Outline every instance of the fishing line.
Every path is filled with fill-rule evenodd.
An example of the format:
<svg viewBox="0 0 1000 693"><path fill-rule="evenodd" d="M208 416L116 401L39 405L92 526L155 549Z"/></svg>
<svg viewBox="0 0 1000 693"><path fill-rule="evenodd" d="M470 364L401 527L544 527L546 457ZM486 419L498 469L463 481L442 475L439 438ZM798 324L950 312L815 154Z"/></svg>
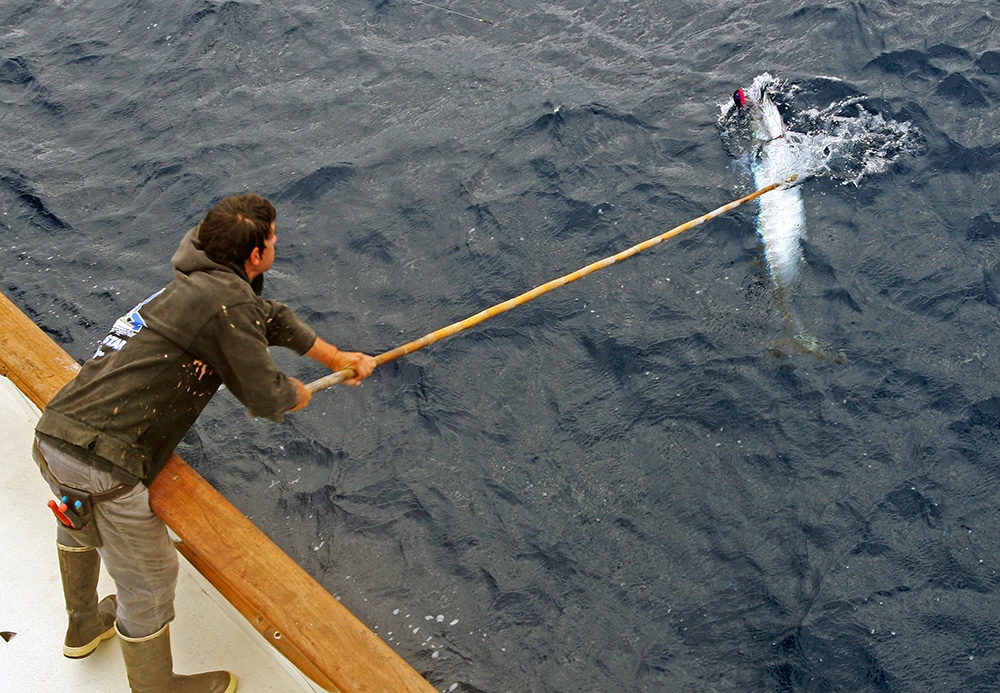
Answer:
<svg viewBox="0 0 1000 693"><path fill-rule="evenodd" d="M375 357L376 366L390 362L512 309L556 288L577 280L591 273L633 256L683 232L728 212L774 189L790 185L798 178L796 173L783 180L771 184L682 224L616 254L590 264L576 271L545 283L515 297L493 306L465 319L440 329ZM307 384L306 388L313 393L337 384L357 375L350 368L335 372Z"/></svg>
<svg viewBox="0 0 1000 693"><path fill-rule="evenodd" d="M405 0L411 3L458 16L483 24L518 34L533 41L550 43L556 45L562 45L572 51L625 64L630 64L638 68L645 70L655 69L652 64L642 65L633 60L624 61L612 56L594 51L586 48L567 46L556 41L552 41L549 37L522 30L493 20L455 10L447 7L422 0Z"/></svg>
<svg viewBox="0 0 1000 693"><path fill-rule="evenodd" d="M410 2L417 4L422 5L448 13L453 14L479 22L490 25L497 26L496 22L490 20L467 14L445 7L437 5L421 0L410 0Z"/></svg>

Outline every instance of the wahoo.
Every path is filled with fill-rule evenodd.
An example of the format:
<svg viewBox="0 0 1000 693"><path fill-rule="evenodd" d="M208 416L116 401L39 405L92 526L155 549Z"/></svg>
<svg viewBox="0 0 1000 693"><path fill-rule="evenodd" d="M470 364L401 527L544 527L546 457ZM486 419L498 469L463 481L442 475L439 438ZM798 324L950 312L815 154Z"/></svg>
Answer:
<svg viewBox="0 0 1000 693"><path fill-rule="evenodd" d="M788 327L798 347L819 354L825 353L815 338L803 331L787 299L802 260L801 240L806 236L805 210L799 187L795 185L781 187L757 199L756 230L763 243L765 260L783 308ZM732 95L736 108L748 111L751 134L751 169L755 185L758 189L798 174L801 161L794 133L789 132L776 105L766 90L773 80L767 73L756 78L747 90L739 89Z"/></svg>
<svg viewBox="0 0 1000 693"><path fill-rule="evenodd" d="M816 340L804 331L790 304L803 259L801 243L806 237L806 216L799 183L814 177L826 177L857 186L864 177L880 173L904 153L917 153L922 147L922 136L910 123L891 120L867 108L866 99L838 80L818 77L806 85L809 90L848 93L846 97L821 109L810 105L798 112L788 111L793 127L787 125L773 97L783 97L779 103L804 90L800 87L782 82L765 73L756 77L747 89L737 89L728 105L723 107L719 122L725 146L742 166L748 169L756 189L799 175L795 185L781 187L757 199L756 230L763 244L765 260L790 331L799 346L815 353L823 353Z"/></svg>

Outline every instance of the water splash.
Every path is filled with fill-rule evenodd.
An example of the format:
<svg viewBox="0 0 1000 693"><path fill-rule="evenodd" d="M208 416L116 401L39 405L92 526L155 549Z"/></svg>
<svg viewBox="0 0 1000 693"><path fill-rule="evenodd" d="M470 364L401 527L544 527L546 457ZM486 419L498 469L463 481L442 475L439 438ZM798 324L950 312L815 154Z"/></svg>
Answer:
<svg viewBox="0 0 1000 693"><path fill-rule="evenodd" d="M775 105L785 125L785 137L794 147L794 155L786 162L800 175L799 184L810 178L822 177L857 186L866 178L884 172L902 156L919 153L924 146L923 135L911 122L891 119L876 111L867 96L852 94L823 106L812 106L795 110L791 103L806 91L806 87L775 78L766 72L755 78L747 90L749 94L765 92ZM751 111L736 108L731 99L720 105L719 127L725 149L736 161L737 171L749 174L765 143L753 124ZM819 84L840 82L831 78L818 78L809 85L814 89Z"/></svg>

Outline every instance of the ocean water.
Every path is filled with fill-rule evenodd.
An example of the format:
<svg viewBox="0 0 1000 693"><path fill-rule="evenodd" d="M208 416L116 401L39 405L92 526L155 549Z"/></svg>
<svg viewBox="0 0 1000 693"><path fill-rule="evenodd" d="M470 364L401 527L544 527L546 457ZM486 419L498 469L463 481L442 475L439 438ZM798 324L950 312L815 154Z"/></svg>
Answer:
<svg viewBox="0 0 1000 693"><path fill-rule="evenodd" d="M871 152L851 150L799 186L808 226L795 288L778 296L768 275L751 205L378 370L361 388L327 389L283 426L251 420L229 393L220 393L180 448L182 455L442 692L991 691L1000 688L1000 462L1000 352L1000 2L581 2L356 0L334 3L180 0L5 1L0 8L0 288L76 358L87 358L115 318L169 280L169 258L182 234L222 196L253 189L278 205L278 255L265 294L286 301L338 346L380 353L668 229L748 192L750 178L720 115L735 90L767 71L786 85L780 105L787 122L805 132L819 115L908 123L915 145L886 155L888 165L867 170ZM788 333L785 302L825 349L804 353ZM307 381L324 374L306 359L275 353L286 372Z"/></svg>

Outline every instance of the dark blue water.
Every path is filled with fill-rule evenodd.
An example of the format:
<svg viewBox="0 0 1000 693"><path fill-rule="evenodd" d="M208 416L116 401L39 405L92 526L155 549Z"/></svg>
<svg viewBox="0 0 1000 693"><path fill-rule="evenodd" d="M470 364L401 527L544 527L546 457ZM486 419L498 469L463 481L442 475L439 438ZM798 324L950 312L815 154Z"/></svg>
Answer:
<svg viewBox="0 0 1000 693"><path fill-rule="evenodd" d="M279 256L267 287L340 346L382 352L695 217L745 192L748 182L719 131L720 103L765 70L793 87L785 107L800 115L856 95L870 112L917 128L921 146L855 185L824 175L801 184L808 229L800 278L790 299L800 319L837 359L796 351L755 235L752 205L379 370L362 388L326 390L284 426L250 420L227 392L218 395L180 453L442 691L992 691L1000 688L1000 462L1000 352L1000 2L522 2L441 1L473 19L409 0L328 3L7 0L0 8L0 288L75 357L87 358L114 318L169 279L169 258L183 233L221 196L254 189L278 204ZM277 354L287 372L309 381L324 373L300 358Z"/></svg>

